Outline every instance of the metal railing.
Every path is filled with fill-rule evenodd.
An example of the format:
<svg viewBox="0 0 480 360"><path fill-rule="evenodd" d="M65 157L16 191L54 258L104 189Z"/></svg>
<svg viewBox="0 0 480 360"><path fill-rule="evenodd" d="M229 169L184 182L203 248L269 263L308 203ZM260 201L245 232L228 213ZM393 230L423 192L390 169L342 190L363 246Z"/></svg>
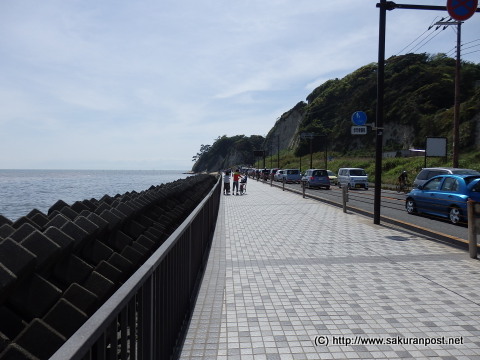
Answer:
<svg viewBox="0 0 480 360"><path fill-rule="evenodd" d="M218 213L221 188L220 179L207 196L188 217L139 269L85 322L83 326L66 341L50 359L54 360L77 359L112 359L133 360L170 359L175 352L185 326L193 310L194 302L204 265L211 243Z"/></svg>

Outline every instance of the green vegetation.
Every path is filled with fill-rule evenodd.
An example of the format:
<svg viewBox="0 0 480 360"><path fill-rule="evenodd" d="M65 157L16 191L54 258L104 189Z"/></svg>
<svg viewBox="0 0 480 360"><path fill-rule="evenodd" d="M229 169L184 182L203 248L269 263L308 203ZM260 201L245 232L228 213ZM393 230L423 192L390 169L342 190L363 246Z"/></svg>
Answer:
<svg viewBox="0 0 480 360"><path fill-rule="evenodd" d="M218 137L215 141L213 145L202 145L199 153L191 159L196 162L195 163L191 170L195 172L210 171L217 171L224 168L240 164L252 164L254 160L253 150L262 148L265 139L261 136L253 135L249 137L243 135L239 135L232 137L228 137L224 135Z"/></svg>
<svg viewBox="0 0 480 360"><path fill-rule="evenodd" d="M313 151L313 167L325 168L323 149L327 146L329 154L334 160L328 162L328 169L336 171L341 167L361 167L366 169L372 182L374 178L375 131L369 130L366 135L351 135L351 114L360 110L367 114L369 123L375 122L377 97L377 65L373 63L364 66L341 79L328 80L310 93L306 98L307 102L300 102L281 116L282 121L277 121L266 137L238 135L233 137L219 136L212 145L201 145L200 152L192 158L195 163L192 170L196 172L215 171L229 167L254 164L256 160L253 155L253 150L270 149L275 155L266 158L265 167L298 168L301 162L303 171L310 166L310 146ZM383 151L398 151L413 148L424 149L426 137L447 137L448 153L452 152L452 135L454 103L455 60L443 54L407 54L400 56L394 56L386 60L385 75ZM461 78L459 130L460 134L459 149L461 167L480 169L479 141L480 127L480 64L462 62ZM401 170L407 170L412 178L424 165L424 157L414 158L383 158L382 179L384 183L394 182ZM451 166L452 161L438 158L428 158L427 166ZM312 142L299 136L302 132L315 133ZM274 149L280 143L292 148L280 148L280 162ZM263 162L256 166L263 167Z"/></svg>
<svg viewBox="0 0 480 360"><path fill-rule="evenodd" d="M384 124L391 129L383 151L407 149L411 147L423 148L426 137L448 137L448 144L452 144L452 126L454 98L455 60L442 54L432 55L425 54L408 54L389 58L385 64ZM373 63L362 67L341 79L330 80L315 89L307 98L308 104L305 108L305 113L303 121L298 132L311 132L328 137L329 148L344 155L349 155L358 150L373 150L375 137L374 131L362 136L361 141L350 134L351 116L355 111L361 110L366 113L370 122L374 122L376 117L377 65ZM480 65L463 61L461 85L460 147L464 150L472 150L475 140L475 123L474 116L480 112L480 89L474 85L480 78ZM296 155L305 155L310 153L309 140L301 141L296 150ZM313 143L313 151L320 151L324 148L323 137Z"/></svg>

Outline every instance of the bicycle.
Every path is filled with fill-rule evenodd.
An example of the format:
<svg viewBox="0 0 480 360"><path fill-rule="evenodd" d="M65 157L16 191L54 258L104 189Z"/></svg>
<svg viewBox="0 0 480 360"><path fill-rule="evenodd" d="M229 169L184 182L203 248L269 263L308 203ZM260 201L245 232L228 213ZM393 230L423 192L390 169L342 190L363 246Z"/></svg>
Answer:
<svg viewBox="0 0 480 360"><path fill-rule="evenodd" d="M400 192L407 193L409 192L411 187L410 186L406 181L404 182L402 182L398 181L396 185L396 189L397 193L402 193Z"/></svg>

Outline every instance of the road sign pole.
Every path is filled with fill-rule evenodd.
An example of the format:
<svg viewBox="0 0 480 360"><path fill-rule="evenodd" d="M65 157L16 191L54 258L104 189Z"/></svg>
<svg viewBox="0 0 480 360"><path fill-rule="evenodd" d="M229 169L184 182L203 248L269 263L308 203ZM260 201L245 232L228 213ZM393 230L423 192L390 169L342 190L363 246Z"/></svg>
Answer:
<svg viewBox="0 0 480 360"><path fill-rule="evenodd" d="M383 122L384 100L384 85L385 51L386 16L387 6L387 0L381 0L380 4L379 27L378 67L377 74L377 95L376 132L376 147L375 170L374 208L374 224L380 224L381 192L382 161L383 141Z"/></svg>
<svg viewBox="0 0 480 360"><path fill-rule="evenodd" d="M455 70L454 107L454 113L453 136L453 167L459 167L459 128L460 106L460 76L461 66L460 57L461 35L461 21L458 21L457 34L456 64Z"/></svg>
<svg viewBox="0 0 480 360"><path fill-rule="evenodd" d="M312 170L313 166L313 160L312 162L313 156L312 141L312 137L310 137L310 167Z"/></svg>

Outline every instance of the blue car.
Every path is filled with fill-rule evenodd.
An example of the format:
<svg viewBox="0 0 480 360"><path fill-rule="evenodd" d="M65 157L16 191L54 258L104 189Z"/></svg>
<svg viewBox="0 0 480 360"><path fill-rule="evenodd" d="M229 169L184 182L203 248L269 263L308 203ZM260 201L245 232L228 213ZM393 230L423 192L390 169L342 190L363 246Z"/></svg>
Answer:
<svg viewBox="0 0 480 360"><path fill-rule="evenodd" d="M308 188L319 188L323 187L328 190L330 187L330 182L327 170L321 169L309 169L305 171L305 172L301 180L304 186Z"/></svg>
<svg viewBox="0 0 480 360"><path fill-rule="evenodd" d="M415 188L407 195L405 206L406 210L409 214L420 213L424 213L446 218L453 224L463 223L467 223L467 201L469 198L480 203L480 176L476 175L456 175L450 174L436 176L427 181L426 183Z"/></svg>

